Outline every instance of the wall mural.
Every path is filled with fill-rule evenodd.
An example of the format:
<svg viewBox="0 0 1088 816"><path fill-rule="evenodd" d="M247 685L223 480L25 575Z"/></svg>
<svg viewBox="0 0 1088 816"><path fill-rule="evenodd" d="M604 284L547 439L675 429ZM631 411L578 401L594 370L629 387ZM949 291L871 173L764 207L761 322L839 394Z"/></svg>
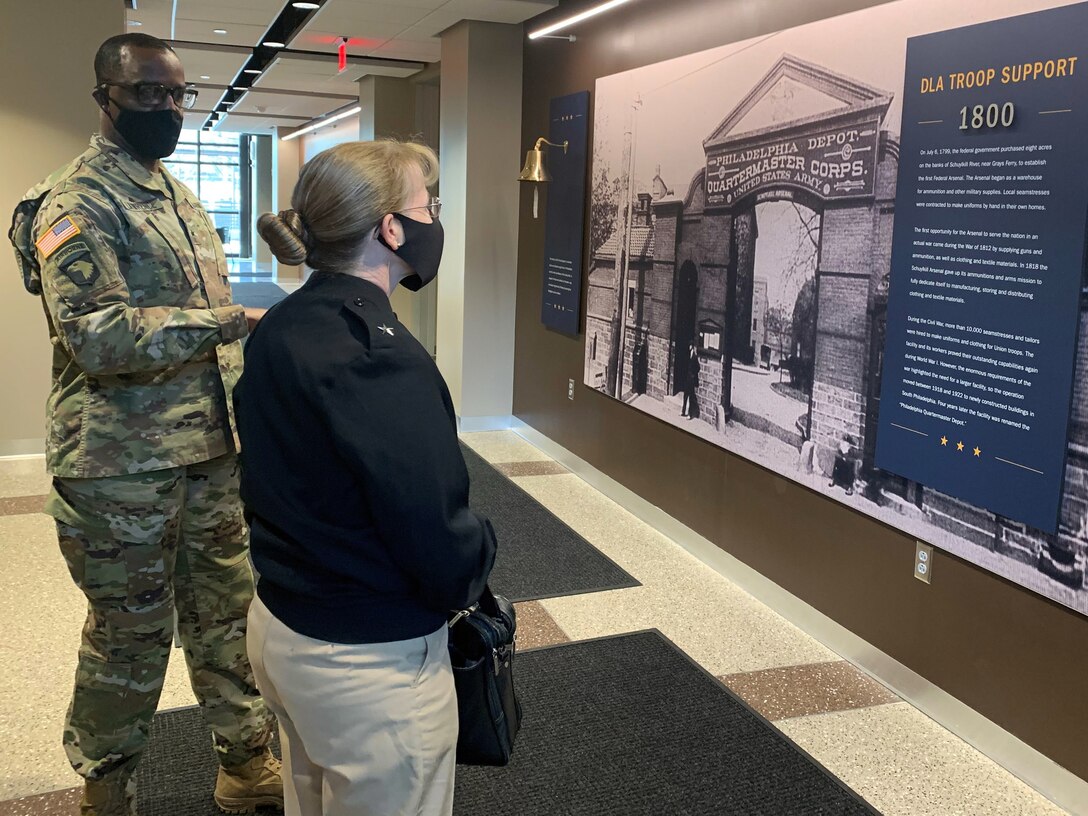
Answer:
<svg viewBox="0 0 1088 816"><path fill-rule="evenodd" d="M792 479L815 491L1088 615L1088 490L1088 319L1088 299L1082 289L1076 371L1059 522L1054 533L1037 529L876 467L876 444L887 317L907 38L1070 4L1035 0L994 0L985 4L949 4L939 0L904 0L599 79L596 83L584 380L587 386Z"/></svg>

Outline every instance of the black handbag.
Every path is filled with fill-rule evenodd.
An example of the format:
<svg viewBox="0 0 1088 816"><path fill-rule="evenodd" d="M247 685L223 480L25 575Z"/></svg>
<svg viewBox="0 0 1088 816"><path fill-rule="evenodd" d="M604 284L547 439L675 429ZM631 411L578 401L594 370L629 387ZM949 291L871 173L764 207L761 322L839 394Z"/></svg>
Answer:
<svg viewBox="0 0 1088 816"><path fill-rule="evenodd" d="M457 746L457 763L469 765L503 766L509 763L522 716L521 706L514 691L513 662L515 651L516 617L513 605L503 596L493 594L488 587L478 603L469 609L455 613L449 622L449 651L454 675L459 717L459 734Z"/></svg>

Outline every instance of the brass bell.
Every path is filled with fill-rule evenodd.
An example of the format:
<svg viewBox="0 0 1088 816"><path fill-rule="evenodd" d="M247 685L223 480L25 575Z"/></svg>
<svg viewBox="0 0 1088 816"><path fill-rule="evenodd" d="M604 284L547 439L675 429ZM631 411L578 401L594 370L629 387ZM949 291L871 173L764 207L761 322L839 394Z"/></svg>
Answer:
<svg viewBox="0 0 1088 816"><path fill-rule="evenodd" d="M524 166L518 178L520 181L541 183L550 181L551 178L545 167L542 146L546 144L551 146L562 147L565 154L569 145L566 141L561 145L549 142L543 138L538 138L534 147L527 152Z"/></svg>

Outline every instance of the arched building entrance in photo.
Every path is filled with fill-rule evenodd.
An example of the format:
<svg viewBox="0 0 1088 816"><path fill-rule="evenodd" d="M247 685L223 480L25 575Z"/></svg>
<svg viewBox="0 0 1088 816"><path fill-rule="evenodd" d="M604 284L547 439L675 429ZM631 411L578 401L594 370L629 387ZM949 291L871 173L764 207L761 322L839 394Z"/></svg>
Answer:
<svg viewBox="0 0 1088 816"><path fill-rule="evenodd" d="M798 444L811 438L826 471L843 436L851 437L865 460L872 462L874 439L865 411L878 394L873 369L873 319L886 295L898 154L896 140L881 127L893 95L785 54L703 142L705 165L692 177L683 200L667 194L658 177L650 203L641 196L633 211L632 245L627 270L614 266L620 254L606 244L591 270L587 332L611 337L616 286L626 289L623 381L614 385L621 399L634 397L631 375L636 342L643 342L648 368L644 392L660 401L672 399L687 385L686 348L694 338L700 357L698 396L703 409L699 419L720 429L732 419ZM778 282L756 277L757 215L763 204L792 203L817 240L815 278L787 304L780 300L774 313L768 299ZM820 99L817 113L798 119L783 118L777 93L784 83ZM766 394L767 411L734 400L733 378L747 378ZM771 391L771 378L808 396L808 405ZM768 337L767 321L772 315L777 338Z"/></svg>

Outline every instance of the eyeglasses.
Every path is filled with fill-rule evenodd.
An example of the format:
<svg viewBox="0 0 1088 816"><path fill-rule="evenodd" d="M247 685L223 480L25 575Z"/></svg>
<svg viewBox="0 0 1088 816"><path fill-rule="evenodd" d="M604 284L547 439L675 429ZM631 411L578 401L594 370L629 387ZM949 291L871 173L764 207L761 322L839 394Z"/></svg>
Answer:
<svg viewBox="0 0 1088 816"><path fill-rule="evenodd" d="M108 86L126 88L131 90L140 105L146 107L158 107L165 103L168 96L172 98L176 105L184 109L190 109L195 105L198 94L197 89L190 85L175 87L171 88L159 83L137 83L131 84L107 82L99 84L98 88L104 88Z"/></svg>
<svg viewBox="0 0 1088 816"><path fill-rule="evenodd" d="M412 210L426 210L432 219L437 219L440 215L442 204L441 199L437 197L432 197L431 201L426 205L412 207L402 208L401 212Z"/></svg>

